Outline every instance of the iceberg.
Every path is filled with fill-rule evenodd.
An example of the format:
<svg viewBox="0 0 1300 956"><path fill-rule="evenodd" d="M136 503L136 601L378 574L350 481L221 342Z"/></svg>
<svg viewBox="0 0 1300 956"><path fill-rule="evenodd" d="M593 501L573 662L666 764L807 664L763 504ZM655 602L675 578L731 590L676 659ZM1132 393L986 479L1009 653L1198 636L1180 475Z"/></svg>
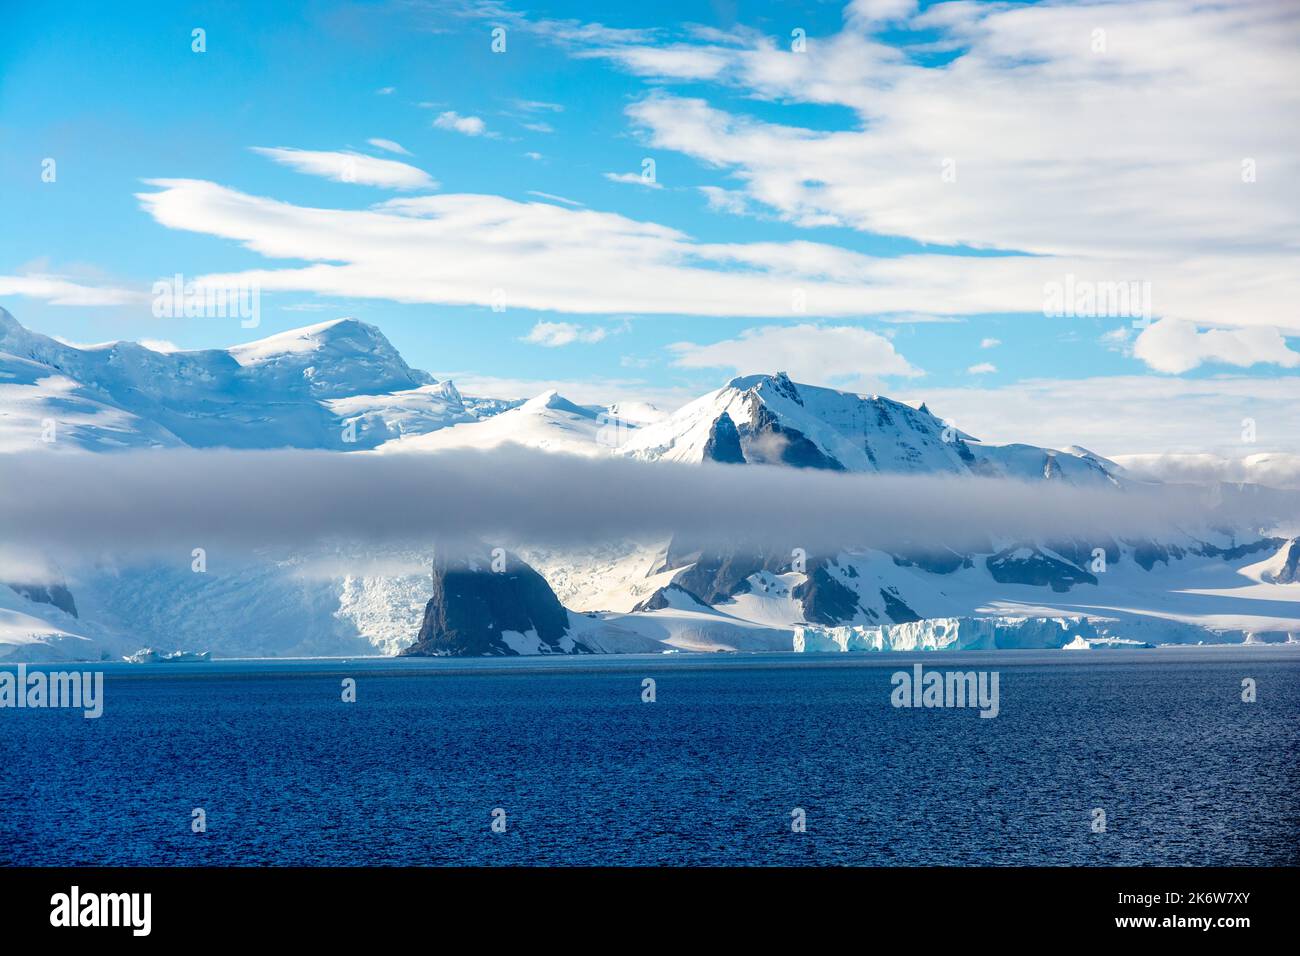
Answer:
<svg viewBox="0 0 1300 956"><path fill-rule="evenodd" d="M188 652L179 650L169 653L162 653L152 648L142 648L134 653L124 656L123 660L130 663L182 663L201 662L205 663L210 661L210 652Z"/></svg>
<svg viewBox="0 0 1300 956"><path fill-rule="evenodd" d="M793 634L793 650L799 652L985 650L1018 648L1047 649L1079 646L1078 641L1088 642L1083 635L1096 636L1095 627L1087 617L960 617L934 618L897 624L873 626L795 626Z"/></svg>

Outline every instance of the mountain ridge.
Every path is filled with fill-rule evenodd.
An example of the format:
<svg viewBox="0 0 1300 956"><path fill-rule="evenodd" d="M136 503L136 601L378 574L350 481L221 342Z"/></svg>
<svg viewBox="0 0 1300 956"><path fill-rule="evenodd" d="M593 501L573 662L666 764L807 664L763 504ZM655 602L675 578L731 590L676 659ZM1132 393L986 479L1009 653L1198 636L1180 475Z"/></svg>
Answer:
<svg viewBox="0 0 1300 956"><path fill-rule="evenodd" d="M692 551L676 541L592 542L591 548L548 549L517 542L510 579L476 579L492 571L451 568L429 552L401 556L407 570L369 573L358 569L393 557L356 548L352 559L335 555L266 553L210 578L178 565L71 567L66 583L12 575L18 583L0 586L0 653L85 655L201 639L219 654L343 653L553 653L671 649L787 650L829 647L951 646L951 634L991 634L981 624L927 624L1011 616L1054 621L1088 620L1090 638L1145 641L1290 640L1300 637L1296 534L1206 529L1161 540L1035 541L995 539L961 554L931 540L893 553L851 549L831 554L746 554ZM1086 448L983 443L920 405L797 383L783 372L738 376L668 415L641 403L579 405L552 389L525 401L465 397L451 384L409 367L376 326L341 318L221 350L159 352L131 342L78 348L25 329L0 309L0 413L6 425L0 452L55 446L100 453L143 447L315 448L341 452L432 454L451 448L489 449L515 443L557 453L731 467L776 467L862 473L940 474L1123 489L1146 480ZM1197 595L1209 587L1236 593L1232 615ZM327 558L342 569L303 576L305 566ZM1031 633L999 625L999 641ZM1224 494L1271 494L1267 488L1225 489ZM1063 629L1034 628L1035 642ZM42 440L52 420L56 441Z"/></svg>

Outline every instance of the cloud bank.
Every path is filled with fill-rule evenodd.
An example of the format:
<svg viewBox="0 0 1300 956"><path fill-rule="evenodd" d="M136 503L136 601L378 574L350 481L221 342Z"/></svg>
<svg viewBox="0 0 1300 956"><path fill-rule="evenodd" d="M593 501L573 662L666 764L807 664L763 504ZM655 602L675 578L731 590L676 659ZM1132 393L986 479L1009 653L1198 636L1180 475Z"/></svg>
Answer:
<svg viewBox="0 0 1300 956"><path fill-rule="evenodd" d="M494 306L585 314L656 314L772 317L894 315L920 312L947 315L1043 311L1047 287L1108 283L1117 276L1151 282L1158 313L1211 323L1231 316L1253 324L1300 324L1291 303L1300 298L1300 276L1291 258L1260 256L1228 268L1210 259L1147 264L1136 274L1131 262L1024 256L981 257L921 254L882 259L815 242L705 243L673 228L612 213L478 194L447 194L393 199L362 210L305 207L251 195L206 180L149 180L156 191L137 195L145 210L166 227L228 238L269 259L309 261L312 265L278 267L202 278L225 287L257 283L262 289L416 303Z"/></svg>
<svg viewBox="0 0 1300 956"><path fill-rule="evenodd" d="M577 458L509 447L492 452L456 451L421 457L284 451L259 452L176 450L91 456L8 454L0 471L0 518L8 545L30 547L68 560L100 554L190 553L193 548L307 547L339 541L381 544L428 544L431 540L478 538L511 546L521 543L558 545L672 534L699 545L829 551L848 546L900 548L912 541L972 548L990 538L1077 538L1084 540L1155 535L1211 520L1249 523L1260 521L1254 498L1227 505L1196 488L1081 489L1052 482L1030 484L965 477L854 475L750 466L689 466Z"/></svg>

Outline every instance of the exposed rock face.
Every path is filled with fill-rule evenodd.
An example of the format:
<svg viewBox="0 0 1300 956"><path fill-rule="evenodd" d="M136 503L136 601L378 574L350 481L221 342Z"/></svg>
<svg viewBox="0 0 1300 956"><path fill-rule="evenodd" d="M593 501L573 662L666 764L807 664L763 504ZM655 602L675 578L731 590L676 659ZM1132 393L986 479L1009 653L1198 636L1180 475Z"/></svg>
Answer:
<svg viewBox="0 0 1300 956"><path fill-rule="evenodd" d="M743 464L745 460L741 447L739 433L729 413L723 412L713 424L703 454L705 460L724 463Z"/></svg>
<svg viewBox="0 0 1300 956"><path fill-rule="evenodd" d="M633 612L660 610L677 606L684 602L696 604L701 607L705 606L698 596L674 583L658 589L648 598L634 606Z"/></svg>
<svg viewBox="0 0 1300 956"><path fill-rule="evenodd" d="M783 562L778 559L763 555L731 552L726 554L701 553L694 562L673 578L673 584L682 588L707 604L714 605L748 589L747 578L763 570L778 572ZM788 564L788 556L784 563Z"/></svg>
<svg viewBox="0 0 1300 956"><path fill-rule="evenodd" d="M926 548L913 546L895 553L892 557L895 564L901 566L913 566L934 574L950 574L962 568L969 568L974 565L969 556L958 553L949 548L942 546Z"/></svg>
<svg viewBox="0 0 1300 956"><path fill-rule="evenodd" d="M75 618L78 614L72 594L65 585L59 584L41 585L10 583L7 586L17 593L34 602L48 604L58 608Z"/></svg>
<svg viewBox="0 0 1300 956"><path fill-rule="evenodd" d="M744 438L749 461L772 464L782 464L793 467L845 471L843 464L823 451L801 431L784 423L755 395L749 395L751 424L746 426Z"/></svg>
<svg viewBox="0 0 1300 956"><path fill-rule="evenodd" d="M1074 584L1087 583L1095 585L1099 582L1093 575L1073 565L1047 555L1036 547L1021 546L1006 549L986 559L986 566L994 580L1000 583L1040 586L1049 585L1055 592L1067 592Z"/></svg>
<svg viewBox="0 0 1300 956"><path fill-rule="evenodd" d="M663 588L637 606L636 610L652 610L669 606L666 590L678 589L703 604L714 606L751 590L750 577L760 573L783 574L792 570L792 554L733 551L721 554L705 552L679 553L670 548L664 567L682 567L667 588ZM792 589L791 596L801 603L805 620L816 623L835 624L853 620L861 609L858 594L831 573L832 559L820 557L806 557L806 579ZM894 620L913 620L912 611L899 601L902 616Z"/></svg>
<svg viewBox="0 0 1300 956"><path fill-rule="evenodd" d="M582 651L586 649L568 637L569 615L543 577L514 555L502 552L494 562L490 555L480 561L472 559L449 559L440 555L433 566L433 595L426 606L424 619L415 644L401 652L403 656L473 656Z"/></svg>
<svg viewBox="0 0 1300 956"><path fill-rule="evenodd" d="M1084 541L1076 539L1048 540L1044 546L1080 568L1088 569L1094 560L1094 551L1100 549L1104 552L1105 560L1108 564L1118 563L1121 558L1120 545L1112 538L1105 536L1095 540Z"/></svg>
<svg viewBox="0 0 1300 956"><path fill-rule="evenodd" d="M884 603L886 614L897 624L912 623L923 619L907 605L898 595L896 590L891 588L881 588L880 594Z"/></svg>
<svg viewBox="0 0 1300 956"><path fill-rule="evenodd" d="M1286 555L1283 566L1273 577L1273 583L1284 584L1300 582L1300 538L1292 538L1286 548Z"/></svg>
<svg viewBox="0 0 1300 956"><path fill-rule="evenodd" d="M793 589L792 596L801 601L805 620L816 623L835 624L852 620L859 610L858 595L831 575L823 559L810 562L807 580Z"/></svg>

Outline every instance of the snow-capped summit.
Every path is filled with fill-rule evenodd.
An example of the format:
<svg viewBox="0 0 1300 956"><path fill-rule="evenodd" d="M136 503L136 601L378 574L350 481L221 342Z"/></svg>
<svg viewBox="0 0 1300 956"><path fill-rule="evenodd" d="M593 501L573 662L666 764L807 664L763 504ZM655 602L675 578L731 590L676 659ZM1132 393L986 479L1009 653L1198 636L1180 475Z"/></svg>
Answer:
<svg viewBox="0 0 1300 956"><path fill-rule="evenodd" d="M856 472L979 474L1004 477L1057 479L1074 482L1109 481L1112 473L1105 459L1025 445L987 446L934 415L924 404L916 407L878 395L866 396L834 389L795 383L783 372L735 377L722 388L702 396L666 419L638 430L618 451L637 459L695 463L706 461L773 464Z"/></svg>
<svg viewBox="0 0 1300 956"><path fill-rule="evenodd" d="M751 375L734 378L722 388L706 394L663 421L644 428L620 449L620 453L641 459L696 463L707 460L788 465L842 471L938 472L955 473L969 471L971 458L963 435L929 413L880 396L869 396L795 383L783 371L772 375Z"/></svg>
<svg viewBox="0 0 1300 956"><path fill-rule="evenodd" d="M379 450L383 452L430 452L454 448L490 449L506 445L516 445L548 451L589 456L608 455L622 438L635 433L636 426L618 420L600 407L578 405L551 389L523 403L485 419L472 421L383 445Z"/></svg>
<svg viewBox="0 0 1300 956"><path fill-rule="evenodd" d="M53 449L80 448L99 450L159 446L258 448L282 447L360 449L400 436L473 419L453 385L439 385L428 373L410 368L377 327L347 318L282 333L228 349L157 351L133 342L114 342L81 348L29 330L0 308L0 412L6 423L1 450L19 450L43 443Z"/></svg>
<svg viewBox="0 0 1300 956"><path fill-rule="evenodd" d="M271 386L290 390L304 388L315 397L322 399L411 389L437 383L427 372L412 369L377 327L352 318L342 318L285 332L229 349L229 353L241 367L258 370L261 380Z"/></svg>

